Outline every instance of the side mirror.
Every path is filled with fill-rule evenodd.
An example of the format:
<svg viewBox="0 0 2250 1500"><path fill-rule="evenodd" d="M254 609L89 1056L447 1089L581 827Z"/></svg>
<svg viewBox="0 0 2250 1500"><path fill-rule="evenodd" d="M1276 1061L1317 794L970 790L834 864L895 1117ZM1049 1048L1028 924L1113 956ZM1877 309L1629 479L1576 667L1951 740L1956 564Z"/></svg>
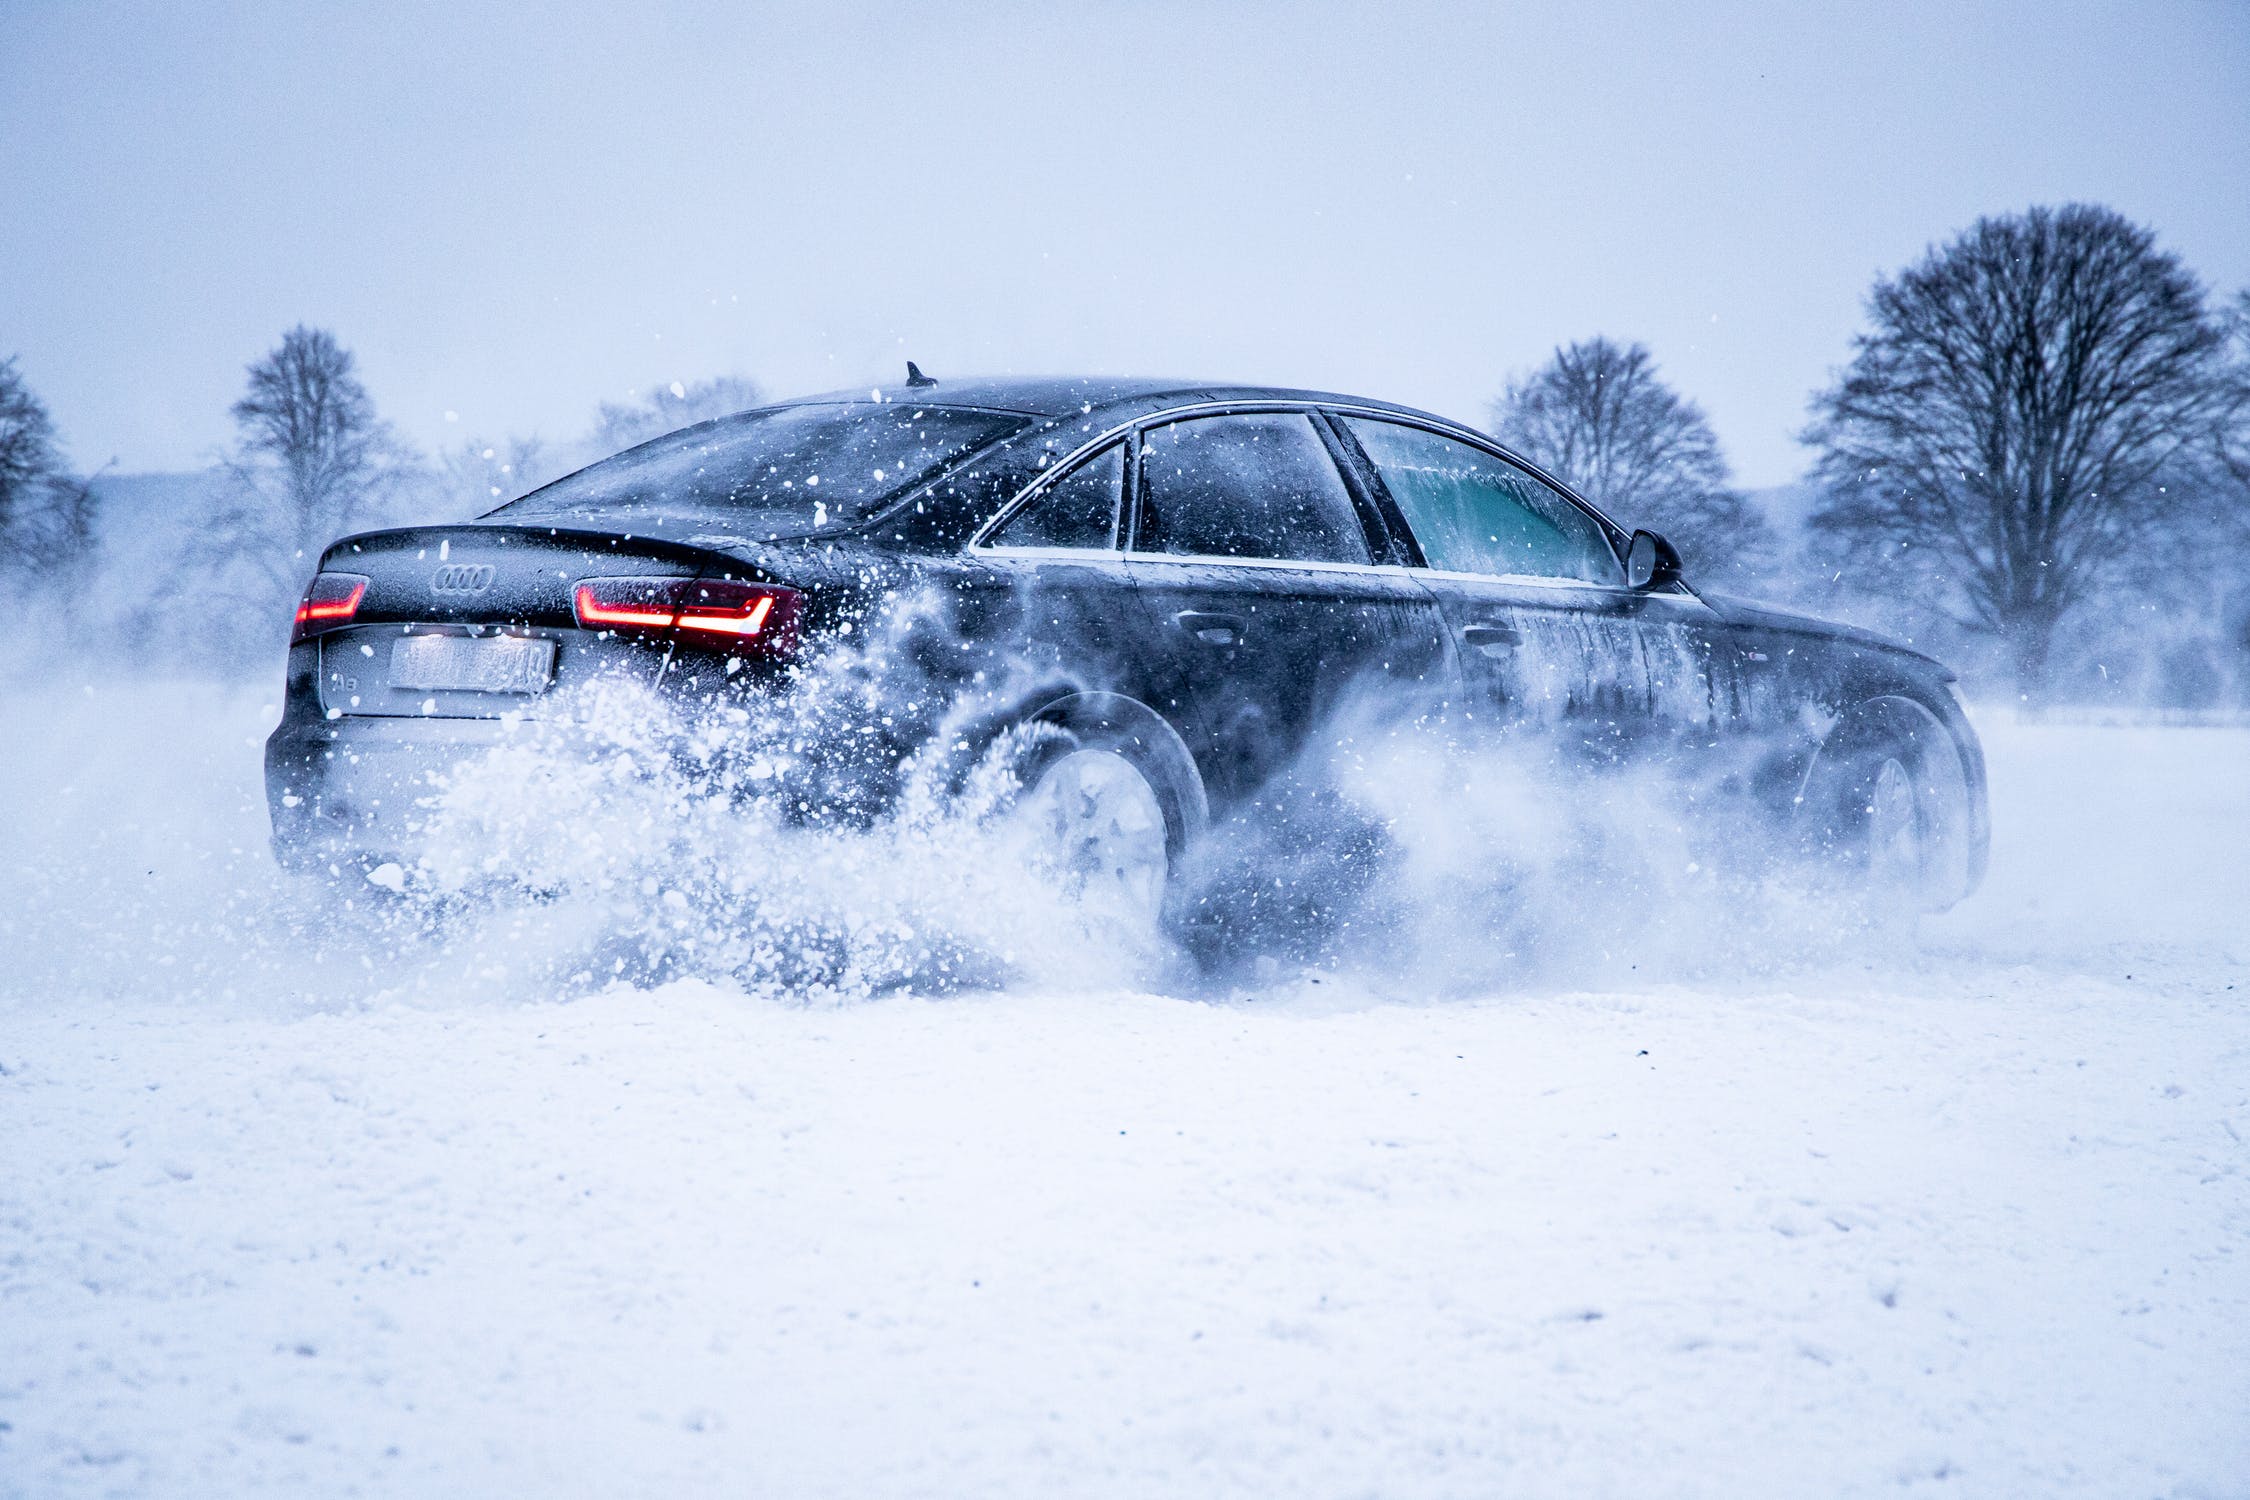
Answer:
<svg viewBox="0 0 2250 1500"><path fill-rule="evenodd" d="M1637 530L1631 538L1626 561L1628 588L1638 592L1645 592L1664 587L1678 580L1682 572L1681 558L1675 548L1660 535L1646 530Z"/></svg>

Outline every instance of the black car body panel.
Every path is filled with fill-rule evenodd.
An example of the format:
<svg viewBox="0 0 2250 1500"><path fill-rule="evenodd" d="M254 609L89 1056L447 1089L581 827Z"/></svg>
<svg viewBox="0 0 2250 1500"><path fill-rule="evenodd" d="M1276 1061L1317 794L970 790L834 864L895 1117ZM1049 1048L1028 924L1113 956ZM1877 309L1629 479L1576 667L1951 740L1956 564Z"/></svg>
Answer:
<svg viewBox="0 0 2250 1500"><path fill-rule="evenodd" d="M404 851L417 779L541 710L547 688L610 675L690 696L787 689L790 663L683 629L637 634L582 626L573 593L585 579L719 582L790 594L805 642L841 640L910 594L930 601L902 643L937 685L976 702L944 720L943 735L969 749L1015 720L1084 703L1137 706L1185 746L1214 817L1252 803L1338 715L1382 704L1394 722L1443 723L1477 736L1551 733L1594 762L1665 763L1741 794L1748 813L1787 825L1836 753L1867 722L1926 727L1960 803L1948 902L1981 878L1987 838L1982 756L1939 663L1867 632L1695 592L1686 584L1627 588L1624 531L1486 436L1412 409L1350 396L1182 381L973 380L793 402L671 434L468 524L367 533L335 543L320 568L366 581L350 619L292 645L285 717L267 747L276 847L291 860ZM988 440L922 452L905 485L830 512L778 461L751 475L763 431L864 421L907 432L934 410ZM1523 502L1515 531L1463 531L1450 512L1499 484ZM524 679L435 687L455 652L518 662ZM928 716L875 737L884 753L905 756ZM647 457L692 485L634 487ZM713 495L752 495L740 512ZM574 508L572 492L610 497Z"/></svg>

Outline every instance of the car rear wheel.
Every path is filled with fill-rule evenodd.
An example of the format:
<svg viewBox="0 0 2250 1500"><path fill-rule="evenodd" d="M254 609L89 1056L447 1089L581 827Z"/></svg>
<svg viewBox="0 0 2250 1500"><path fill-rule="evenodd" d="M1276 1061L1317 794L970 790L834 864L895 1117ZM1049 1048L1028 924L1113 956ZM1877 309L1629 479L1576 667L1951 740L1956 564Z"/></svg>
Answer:
<svg viewBox="0 0 2250 1500"><path fill-rule="evenodd" d="M1198 770L1179 734L1150 708L1115 694L1074 694L1036 708L996 741L1001 754L986 766L1004 771L1008 790L995 807L1020 829L1033 864L1075 898L1143 928L1163 923L1185 859L1208 825L1208 806Z"/></svg>
<svg viewBox="0 0 2250 1500"><path fill-rule="evenodd" d="M1019 797L1016 812L1030 830L1036 856L1081 904L1151 924L1160 917L1170 874L1167 825L1162 802L1148 777L1125 755L1107 746L1074 746L1048 757Z"/></svg>

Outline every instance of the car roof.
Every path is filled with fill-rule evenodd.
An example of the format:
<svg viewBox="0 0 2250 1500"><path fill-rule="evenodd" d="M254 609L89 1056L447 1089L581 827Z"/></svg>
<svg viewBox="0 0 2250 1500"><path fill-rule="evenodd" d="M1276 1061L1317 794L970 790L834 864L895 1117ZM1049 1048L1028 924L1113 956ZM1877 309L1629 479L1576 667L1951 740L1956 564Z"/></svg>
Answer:
<svg viewBox="0 0 2250 1500"><path fill-rule="evenodd" d="M1458 427L1457 423L1393 403L1361 397L1291 388L1193 380L1096 376L948 378L919 388L900 385L871 390L841 391L798 398L775 404L793 405L880 401L942 407L957 406L1009 411L1054 422L1083 414L1104 427L1174 407L1212 403L1274 401L1357 406L1394 411Z"/></svg>

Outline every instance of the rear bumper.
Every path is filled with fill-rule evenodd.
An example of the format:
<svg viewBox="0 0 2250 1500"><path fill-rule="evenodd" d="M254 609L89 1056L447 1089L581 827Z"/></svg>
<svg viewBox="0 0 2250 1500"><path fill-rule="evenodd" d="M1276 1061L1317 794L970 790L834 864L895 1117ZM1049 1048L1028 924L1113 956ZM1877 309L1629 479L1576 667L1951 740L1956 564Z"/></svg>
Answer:
<svg viewBox="0 0 2250 1500"><path fill-rule="evenodd" d="M503 740L509 727L494 719L321 718L310 715L286 717L266 742L265 769L274 854L284 868L301 869L344 860L411 856L435 786L434 777Z"/></svg>

